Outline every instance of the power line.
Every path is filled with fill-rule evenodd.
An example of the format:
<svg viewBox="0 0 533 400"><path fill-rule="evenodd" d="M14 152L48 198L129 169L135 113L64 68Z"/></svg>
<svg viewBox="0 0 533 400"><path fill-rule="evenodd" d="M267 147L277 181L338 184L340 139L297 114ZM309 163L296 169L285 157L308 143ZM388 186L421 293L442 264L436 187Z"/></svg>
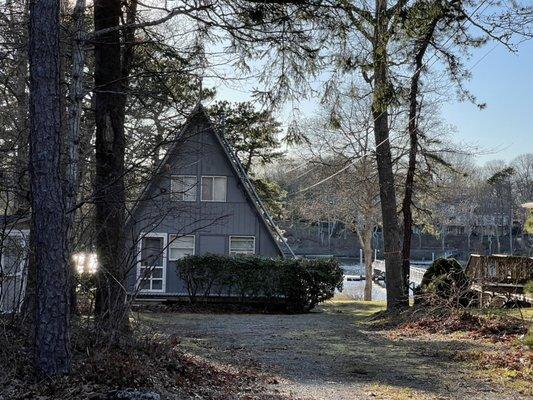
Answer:
<svg viewBox="0 0 533 400"><path fill-rule="evenodd" d="M367 152L359 157L353 158L350 160L348 165L335 172L331 175L310 186L287 195L290 197L305 192L321 184L326 182L349 168L350 165L353 165L353 161L361 159L369 155L369 152ZM483 0L472 12L466 20L453 32L451 36L446 39L442 46L446 46L451 39L463 28L466 23L470 22L470 18L489 0ZM437 52L434 52L432 56L421 65L414 73L418 73L423 68L436 56ZM374 152L384 143L391 139L388 137L376 145L373 150ZM481 60L480 60L469 69L470 71L490 53L495 48L493 48L483 56ZM385 111L382 111L378 116L373 119L374 122L383 115ZM483 9L482 13L487 9L490 3ZM433 66L437 60L435 60L429 67ZM413 118L409 119L408 123L412 121ZM302 166L309 162L305 161Z"/></svg>

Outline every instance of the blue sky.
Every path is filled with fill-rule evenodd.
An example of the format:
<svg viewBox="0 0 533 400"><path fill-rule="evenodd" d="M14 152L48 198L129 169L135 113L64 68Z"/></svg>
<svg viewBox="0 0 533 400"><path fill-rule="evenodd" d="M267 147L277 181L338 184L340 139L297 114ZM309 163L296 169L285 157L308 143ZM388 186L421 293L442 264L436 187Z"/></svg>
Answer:
<svg viewBox="0 0 533 400"><path fill-rule="evenodd" d="M462 102L452 99L442 106L442 120L454 127L455 133L452 139L457 142L479 147L479 153L475 156L477 164L483 164L489 160L498 159L509 161L521 154L533 152L533 40L519 45L519 52L515 54L511 53L501 45L495 46L491 43L473 52L471 60L465 64L472 67L472 79L465 85L480 101L488 105L482 111L469 102ZM230 101L245 101L250 99L250 92L254 82L239 83L240 88L218 87L218 98ZM303 117L312 117L317 107L316 101L310 100L298 105ZM287 104L281 114L284 123L288 123L293 105Z"/></svg>
<svg viewBox="0 0 533 400"><path fill-rule="evenodd" d="M520 45L518 54L512 54L501 46L495 47L472 71L473 76L467 86L477 97L479 101L487 103L487 109L481 110L469 103L456 101L446 104L442 108L442 115L443 119L455 126L456 132L455 138L459 141L477 144L485 150L485 154L481 154L476 157L479 164L492 159L510 160L523 153L533 153L533 124L532 120L533 112L533 41ZM491 43L487 47L477 50L472 57L472 65L494 47Z"/></svg>

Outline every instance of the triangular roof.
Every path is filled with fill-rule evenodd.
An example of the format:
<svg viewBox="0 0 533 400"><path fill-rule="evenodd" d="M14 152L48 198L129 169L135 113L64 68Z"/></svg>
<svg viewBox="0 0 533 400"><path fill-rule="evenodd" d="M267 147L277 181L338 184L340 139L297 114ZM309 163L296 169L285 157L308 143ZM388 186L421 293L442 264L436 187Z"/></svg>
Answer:
<svg viewBox="0 0 533 400"><path fill-rule="evenodd" d="M185 135L196 118L200 117L204 118L221 148L236 177L244 190L245 196L248 202L252 204L253 209L255 210L281 255L285 254L282 249L279 242L276 238L276 234L287 247L290 253L294 256L294 254L274 223L263 204L248 177L242 177L246 174L240 161L237 156L232 156L228 143L222 137L216 129L202 104L198 103L192 111L176 137L173 143L159 163L154 174L137 199L129 215L126 224L132 223L131 217L142 202L146 199L152 188L156 183L156 177L160 175L162 168L168 163L170 158L176 151L178 147L182 144L179 139ZM249 182L244 182L246 178Z"/></svg>

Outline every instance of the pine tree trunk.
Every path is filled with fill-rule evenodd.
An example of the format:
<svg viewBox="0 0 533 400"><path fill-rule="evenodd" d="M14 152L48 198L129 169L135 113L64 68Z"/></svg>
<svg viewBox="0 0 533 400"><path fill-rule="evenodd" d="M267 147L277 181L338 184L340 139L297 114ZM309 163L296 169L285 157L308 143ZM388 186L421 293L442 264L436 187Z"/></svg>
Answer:
<svg viewBox="0 0 533 400"><path fill-rule="evenodd" d="M387 0L376 0L375 25L373 49L374 91L372 106L372 112L374 120L374 131L376 146L376 157L379 182L383 224L384 250L386 273L387 311L395 311L408 305L404 295L400 238L395 187L395 183L389 138L389 117L388 108L392 96L388 74L388 62L387 53L388 35Z"/></svg>
<svg viewBox="0 0 533 400"><path fill-rule="evenodd" d="M96 134L95 149L96 167L95 190L95 212L96 245L99 263L99 269L97 275L97 291L95 305L95 312L102 333L106 334L111 342L115 342L118 334L124 332L128 326L125 285L126 274L124 233L125 215L124 159L125 145L124 124L126 95L124 89L120 35L118 29L98 36L94 43L95 65L95 112ZM122 13L120 0L94 0L94 23L96 31L119 26Z"/></svg>
<svg viewBox="0 0 533 400"><path fill-rule="evenodd" d="M83 85L83 71L85 63L84 42L85 25L84 20L86 3L85 0L77 0L73 13L73 25L71 33L72 37L72 53L71 57L72 73L69 94L67 150L66 187L66 201L69 253L74 252L75 232L74 226L76 213L75 209L79 184L80 127L82 108L82 102L84 94ZM71 286L71 313L77 313L76 282L75 276L76 272L74 262L71 266L72 273Z"/></svg>
<svg viewBox="0 0 533 400"><path fill-rule="evenodd" d="M34 353L36 374L40 377L68 373L70 369L69 334L69 298L68 293L69 271L68 266L65 206L61 182L61 165L60 161L61 145L61 106L59 32L59 0L41 0L30 2L29 41L30 89L30 182L32 197L32 255L36 270L36 280Z"/></svg>

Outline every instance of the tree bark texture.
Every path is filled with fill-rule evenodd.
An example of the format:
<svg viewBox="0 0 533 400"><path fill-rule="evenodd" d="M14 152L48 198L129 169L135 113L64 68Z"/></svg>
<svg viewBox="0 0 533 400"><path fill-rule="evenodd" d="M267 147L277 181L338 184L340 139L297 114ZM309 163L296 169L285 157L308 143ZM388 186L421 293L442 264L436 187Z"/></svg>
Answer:
<svg viewBox="0 0 533 400"><path fill-rule="evenodd" d="M399 223L397 212L397 205L395 189L395 183L389 136L389 118L388 107L392 96L388 74L388 60L387 55L388 33L387 0L376 0L376 6L373 50L374 90L372 105L372 111L374 122L374 131L376 146L376 157L379 181L383 225L384 247L386 271L387 308L391 312L409 305L404 295Z"/></svg>
<svg viewBox="0 0 533 400"><path fill-rule="evenodd" d="M372 241L372 229L365 229L363 241L364 262L365 266L365 278L364 301L372 301L372 288L373 284L372 277L372 264L373 260Z"/></svg>
<svg viewBox="0 0 533 400"><path fill-rule="evenodd" d="M122 56L119 30L113 30L108 33L100 35L94 42L95 65L95 113L96 133L95 150L96 166L95 189L95 212L96 244L99 263L95 311L102 330L113 341L116 333L123 331L127 324L126 292L124 284L126 272L124 234L125 210L124 163L125 142L124 127L126 97L122 72ZM120 0L95 0L94 5L94 19L95 31L119 26L122 13Z"/></svg>
<svg viewBox="0 0 533 400"><path fill-rule="evenodd" d="M32 255L36 268L36 282L34 352L35 367L37 375L43 377L52 375L68 373L70 369L69 334L69 298L68 294L69 272L67 250L66 217L61 178L61 99L60 76L60 5L58 0L35 0L30 3L29 36L30 95L30 182L32 198Z"/></svg>

